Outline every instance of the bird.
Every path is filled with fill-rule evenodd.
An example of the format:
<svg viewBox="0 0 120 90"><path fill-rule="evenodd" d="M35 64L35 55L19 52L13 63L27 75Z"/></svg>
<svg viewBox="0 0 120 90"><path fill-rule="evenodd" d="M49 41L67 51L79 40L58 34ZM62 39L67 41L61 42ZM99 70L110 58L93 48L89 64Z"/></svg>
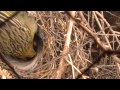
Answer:
<svg viewBox="0 0 120 90"><path fill-rule="evenodd" d="M38 27L37 22L36 22L34 17L28 15L27 11L20 11L15 15L14 15L17 11L0 11L0 24L3 23L4 23L4 25L0 25L0 52L5 55L8 56L15 58L16 58L22 61L23 60L27 60L31 59L36 56L37 52L36 53L34 39L36 32L37 34Z"/></svg>

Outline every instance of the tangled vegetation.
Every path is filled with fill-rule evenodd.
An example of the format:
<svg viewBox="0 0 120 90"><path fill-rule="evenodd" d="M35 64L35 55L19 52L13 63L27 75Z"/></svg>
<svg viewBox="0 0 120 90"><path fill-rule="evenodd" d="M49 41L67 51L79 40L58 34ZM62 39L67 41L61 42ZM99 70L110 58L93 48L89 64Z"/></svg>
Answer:
<svg viewBox="0 0 120 90"><path fill-rule="evenodd" d="M120 55L119 56L120 50L120 22L120 11L73 11L69 12L57 11L38 11L30 15L36 18L36 20L40 29L42 40L43 38L44 44L44 49L42 53L42 56L37 65L35 69L31 71L22 71L18 70L17 72L22 76L25 78L49 79L77 79L81 78L84 79L88 79L86 78L93 79L91 78L98 79L119 79L120 77L120 59L119 61ZM16 78L16 76L10 70L6 65L2 64L4 62L0 62L0 66L5 69L8 70L11 76L10 78Z"/></svg>

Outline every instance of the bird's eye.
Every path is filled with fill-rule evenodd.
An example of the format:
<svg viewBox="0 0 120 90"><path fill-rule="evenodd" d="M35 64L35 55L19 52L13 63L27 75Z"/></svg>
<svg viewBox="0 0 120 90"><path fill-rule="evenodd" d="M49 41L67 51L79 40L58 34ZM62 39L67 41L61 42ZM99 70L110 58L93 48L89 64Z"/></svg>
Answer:
<svg viewBox="0 0 120 90"><path fill-rule="evenodd" d="M38 52L42 51L43 47L43 40L40 35L41 35L39 30L39 28L35 34L33 43L33 47L36 52Z"/></svg>
<svg viewBox="0 0 120 90"><path fill-rule="evenodd" d="M35 34L33 43L33 47L36 52L37 50L38 44L37 41L38 43L37 39L38 41L37 36L38 38L37 34Z"/></svg>
<svg viewBox="0 0 120 90"><path fill-rule="evenodd" d="M26 57L26 60L31 60L35 57L29 58L31 57Z"/></svg>

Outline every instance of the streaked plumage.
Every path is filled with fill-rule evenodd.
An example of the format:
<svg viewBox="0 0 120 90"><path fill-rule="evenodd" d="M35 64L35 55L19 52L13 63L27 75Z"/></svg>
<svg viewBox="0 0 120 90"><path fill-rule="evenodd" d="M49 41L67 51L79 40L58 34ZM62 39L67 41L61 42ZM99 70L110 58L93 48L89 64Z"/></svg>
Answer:
<svg viewBox="0 0 120 90"><path fill-rule="evenodd" d="M36 54L36 53L33 47L34 40L34 36L37 30L37 25L34 18L30 16L29 17L26 11L21 11L21 12L16 15L16 16L9 20L10 21L5 22L5 25L1 26L0 29L0 50L3 54L8 55L10 55L12 57L19 58L25 60L27 59L25 58L31 58L35 56ZM0 22L3 22L8 18L16 12L14 11L0 11Z"/></svg>

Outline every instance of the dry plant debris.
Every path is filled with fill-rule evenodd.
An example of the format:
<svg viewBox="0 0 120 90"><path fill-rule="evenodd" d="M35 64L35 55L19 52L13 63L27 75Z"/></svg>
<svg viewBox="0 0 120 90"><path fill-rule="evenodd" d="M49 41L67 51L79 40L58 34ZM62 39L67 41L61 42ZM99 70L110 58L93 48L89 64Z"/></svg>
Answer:
<svg viewBox="0 0 120 90"><path fill-rule="evenodd" d="M0 79L12 79L13 78L11 74L5 69L4 70L1 66L0 68Z"/></svg>
<svg viewBox="0 0 120 90"><path fill-rule="evenodd" d="M40 29L42 39L43 37L45 47L44 48L43 55L39 61L37 66L34 70L30 71L25 71L17 70L22 77L26 78L30 78L35 79L33 78L42 79L75 79L81 74L88 68L88 71L83 74L80 78L85 79L93 79L91 78L98 79L119 79L120 77L120 54L119 52L115 52L120 50L120 11L72 11L70 12L72 16L75 20L71 19L69 15L68 16L66 12L58 11L33 11L35 12L28 11L29 15L33 15L33 17L35 17L39 27ZM110 54L110 55L106 53L106 55L101 58L100 57L100 62L95 64L93 67L90 68L88 67L93 64L103 52L108 50L113 51L116 53ZM2 78L8 78L9 74L4 74L8 71L4 71L3 68L0 68L0 74L2 74ZM11 78L15 78L15 76L13 77L9 77Z"/></svg>

